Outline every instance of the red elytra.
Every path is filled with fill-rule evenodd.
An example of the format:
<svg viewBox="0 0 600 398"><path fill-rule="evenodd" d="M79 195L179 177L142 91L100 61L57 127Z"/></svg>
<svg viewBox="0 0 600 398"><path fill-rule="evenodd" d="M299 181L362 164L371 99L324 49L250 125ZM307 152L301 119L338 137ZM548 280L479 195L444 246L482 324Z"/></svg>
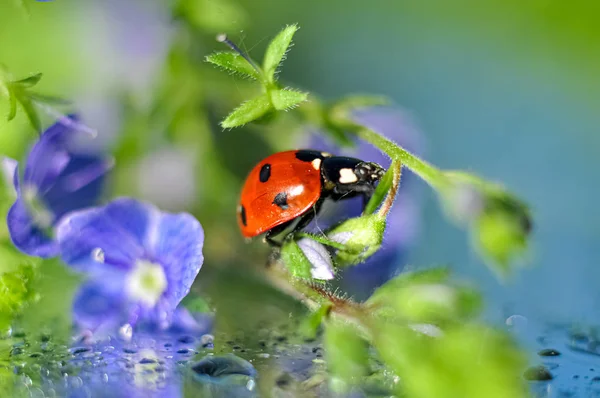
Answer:
<svg viewBox="0 0 600 398"><path fill-rule="evenodd" d="M248 238L257 236L285 223L293 220L305 213L318 202L321 196L322 184L320 167L323 154L313 150L315 155L311 161L303 161L298 159L298 153L310 151L291 150L270 155L257 164L250 172L241 191L241 199L238 208L238 223L243 235Z"/></svg>

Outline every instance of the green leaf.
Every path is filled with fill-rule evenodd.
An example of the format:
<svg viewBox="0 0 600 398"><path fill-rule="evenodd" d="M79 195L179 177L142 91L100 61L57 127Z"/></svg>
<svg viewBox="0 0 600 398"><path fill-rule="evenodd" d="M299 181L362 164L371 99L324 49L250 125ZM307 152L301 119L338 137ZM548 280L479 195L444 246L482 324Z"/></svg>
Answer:
<svg viewBox="0 0 600 398"><path fill-rule="evenodd" d="M284 59L285 55L289 49L294 35L299 28L296 24L292 24L285 27L269 44L264 56L263 65L263 70L268 81L273 83L275 80L275 74L278 67Z"/></svg>
<svg viewBox="0 0 600 398"><path fill-rule="evenodd" d="M389 367L403 380L402 387L405 395L412 398L452 398L456 397L467 398L503 398L507 397L524 398L529 396L528 388L521 376L527 364L525 355L518 350L515 344L505 333L479 325L469 324L448 330L439 336L433 338L412 333L403 328L388 322L380 322L376 330L374 344L380 356Z"/></svg>
<svg viewBox="0 0 600 398"><path fill-rule="evenodd" d="M17 84L23 87L24 88L30 88L34 86L39 82L42 77L42 73L37 73L32 75L14 82L11 84Z"/></svg>
<svg viewBox="0 0 600 398"><path fill-rule="evenodd" d="M303 92L296 91L291 89L277 89L269 92L273 106L277 110L288 110L297 106L301 103L307 100L308 94Z"/></svg>
<svg viewBox="0 0 600 398"><path fill-rule="evenodd" d="M13 120L16 116L17 108L17 99L15 95L14 95L10 90L8 95L9 103L9 111L7 119L9 121Z"/></svg>
<svg viewBox="0 0 600 398"><path fill-rule="evenodd" d="M437 267L421 270L405 271L388 281L376 290L368 300L367 302L372 305L384 302L388 296L393 296L395 292L406 287L421 284L438 284L447 282L450 276L450 269L447 267Z"/></svg>
<svg viewBox="0 0 600 398"><path fill-rule="evenodd" d="M13 318L25 308L35 296L31 287L34 276L34 269L32 264L22 264L13 271L0 274L0 330L5 330L10 327ZM10 261L3 255L0 261Z"/></svg>
<svg viewBox="0 0 600 398"><path fill-rule="evenodd" d="M337 377L349 385L358 384L369 372L368 363L369 359L368 346L367 342L360 337L357 330L350 324L339 321L332 320L326 323L324 339L324 345L326 354L327 366L332 376Z"/></svg>
<svg viewBox="0 0 600 398"><path fill-rule="evenodd" d="M59 259L44 259L37 267L38 277L34 279L30 290L44 299L31 302L23 312L19 319L21 326L26 330L49 330L57 339L70 338L72 331L72 305L74 296L82 281L82 277L63 265Z"/></svg>
<svg viewBox="0 0 600 398"><path fill-rule="evenodd" d="M371 198L367 204L364 210L363 215L369 215L375 212L377 209L383 202L386 196L392 185L393 179L394 162L392 165L386 172L379 182Z"/></svg>
<svg viewBox="0 0 600 398"><path fill-rule="evenodd" d="M249 100L243 103L225 118L221 124L222 128L231 128L241 126L257 119L258 119L268 113L273 108L267 96L264 94Z"/></svg>
<svg viewBox="0 0 600 398"><path fill-rule="evenodd" d="M285 241L281 249L281 258L291 274L295 277L305 279L311 279L312 275L311 274L312 265L294 239L290 239Z"/></svg>
<svg viewBox="0 0 600 398"><path fill-rule="evenodd" d="M42 124L36 109L35 108L34 104L28 97L20 96L18 99L30 122L30 123L39 134L42 130Z"/></svg>
<svg viewBox="0 0 600 398"><path fill-rule="evenodd" d="M53 105L71 105L72 101L62 98L54 96L36 93L32 92L28 92L28 97L34 101L48 104Z"/></svg>
<svg viewBox="0 0 600 398"><path fill-rule="evenodd" d="M219 52L208 55L205 60L230 72L244 76L255 80L260 78L258 71L242 56L240 54L233 52Z"/></svg>
<svg viewBox="0 0 600 398"><path fill-rule="evenodd" d="M327 231L328 238L344 245L344 249L337 251L334 263L338 266L346 266L359 264L375 253L381 246L386 225L386 219L376 214L372 214L353 218L347 220Z"/></svg>
<svg viewBox="0 0 600 398"><path fill-rule="evenodd" d="M444 267L420 271L404 272L390 280L376 290L366 303L375 311L382 315L394 318L402 318L414 323L436 323L463 322L477 315L482 307L482 300L480 294L470 288L458 285L449 281L449 269Z"/></svg>
<svg viewBox="0 0 600 398"><path fill-rule="evenodd" d="M308 338L315 338L319 327L330 313L332 307L332 303L326 302L320 306L317 310L313 312L307 317L303 321L300 328L303 335Z"/></svg>

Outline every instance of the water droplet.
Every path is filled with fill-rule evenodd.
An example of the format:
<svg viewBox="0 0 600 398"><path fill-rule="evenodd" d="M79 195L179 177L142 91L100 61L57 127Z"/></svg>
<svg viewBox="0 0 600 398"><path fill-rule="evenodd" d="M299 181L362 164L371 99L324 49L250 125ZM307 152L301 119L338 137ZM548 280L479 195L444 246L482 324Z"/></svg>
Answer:
<svg viewBox="0 0 600 398"><path fill-rule="evenodd" d="M153 364L157 361L151 358L144 358L139 361L139 364Z"/></svg>
<svg viewBox="0 0 600 398"><path fill-rule="evenodd" d="M292 381L292 377L287 373L282 373L275 381L276 386L282 389L286 388L290 385Z"/></svg>
<svg viewBox="0 0 600 398"><path fill-rule="evenodd" d="M246 387L248 391L253 391L256 385L256 382L252 379L247 381Z"/></svg>
<svg viewBox="0 0 600 398"><path fill-rule="evenodd" d="M133 333L133 329L131 325L127 323L128 324L125 324L119 328L119 333L120 337L126 341L130 341L132 337Z"/></svg>
<svg viewBox="0 0 600 398"><path fill-rule="evenodd" d="M204 348L213 348L214 346L213 341L214 343L214 336L210 334L203 334L205 335L201 336L200 343Z"/></svg>
<svg viewBox="0 0 600 398"><path fill-rule="evenodd" d="M80 377L74 376L69 376L68 378L69 386L70 384L71 388L76 389L81 388L83 385L83 381Z"/></svg>
<svg viewBox="0 0 600 398"><path fill-rule="evenodd" d="M72 351L73 354L76 355L84 353L90 351L90 348L84 347L80 347L78 348L74 348Z"/></svg>
<svg viewBox="0 0 600 398"><path fill-rule="evenodd" d="M103 250L101 248L97 247L98 248L94 248L91 253L91 256L93 260L101 263L104 263L105 259L105 254Z"/></svg>
<svg viewBox="0 0 600 398"><path fill-rule="evenodd" d="M540 356L560 356L561 354L560 352L554 349L543 349L538 352L539 357Z"/></svg>
<svg viewBox="0 0 600 398"><path fill-rule="evenodd" d="M178 339L178 342L185 344L190 344L194 342L196 340L191 336L183 336Z"/></svg>
<svg viewBox="0 0 600 398"><path fill-rule="evenodd" d="M28 387L32 386L33 382L32 382L31 378L25 375L23 377L22 375L21 381L24 385Z"/></svg>
<svg viewBox="0 0 600 398"><path fill-rule="evenodd" d="M201 376L218 377L222 377L232 375L243 375L251 377L255 377L257 373L253 366L247 361L232 354L228 354L223 356L209 356L205 357L191 366L192 371L197 375Z"/></svg>
<svg viewBox="0 0 600 398"><path fill-rule="evenodd" d="M259 353L257 356L260 358L265 358L265 359L270 357L270 354L266 353Z"/></svg>
<svg viewBox="0 0 600 398"><path fill-rule="evenodd" d="M179 354L189 354L190 352L191 351L186 348L183 349L181 349L176 352Z"/></svg>
<svg viewBox="0 0 600 398"><path fill-rule="evenodd" d="M104 373L102 376L102 380L104 383L108 383L109 379L109 377L107 373Z"/></svg>
<svg viewBox="0 0 600 398"><path fill-rule="evenodd" d="M545 366L541 365L531 367L526 370L523 375L526 380L533 381L545 381L552 380L553 376Z"/></svg>

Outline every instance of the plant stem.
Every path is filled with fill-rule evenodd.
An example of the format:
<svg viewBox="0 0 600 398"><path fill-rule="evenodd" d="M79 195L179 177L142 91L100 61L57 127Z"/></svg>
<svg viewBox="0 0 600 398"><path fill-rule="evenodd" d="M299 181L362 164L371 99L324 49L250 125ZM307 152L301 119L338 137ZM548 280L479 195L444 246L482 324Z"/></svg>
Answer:
<svg viewBox="0 0 600 398"><path fill-rule="evenodd" d="M303 280L294 278L283 268L276 264L272 264L267 273L267 277L274 287L296 299L302 303L311 311L316 311L323 303L327 302L331 303L331 315L338 317L343 320L355 324L365 338L370 339L371 333L367 324L368 313L365 312L362 304L353 302L347 299L337 296L333 293L328 291L326 287L322 287L317 285L308 283Z"/></svg>
<svg viewBox="0 0 600 398"><path fill-rule="evenodd" d="M398 190L400 186L401 176L402 170L402 166L401 162L397 161L393 161L391 166L393 174L392 179L392 184L385 199L378 212L379 216L386 218L388 214L391 209L397 195Z"/></svg>
<svg viewBox="0 0 600 398"><path fill-rule="evenodd" d="M425 181L433 188L441 188L447 184L443 175L439 169L406 150L392 141L386 138L372 130L362 126L355 126L352 132L362 139L372 144L388 155L391 159L399 162L410 169Z"/></svg>

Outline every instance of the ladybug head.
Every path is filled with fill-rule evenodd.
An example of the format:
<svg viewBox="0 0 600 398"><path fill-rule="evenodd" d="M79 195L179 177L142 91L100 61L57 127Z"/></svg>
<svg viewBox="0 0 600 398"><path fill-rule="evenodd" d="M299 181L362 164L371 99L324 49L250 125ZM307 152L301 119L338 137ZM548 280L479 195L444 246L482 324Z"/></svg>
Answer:
<svg viewBox="0 0 600 398"><path fill-rule="evenodd" d="M379 165L375 163L371 162L360 162L355 166L354 172L356 176L360 182L364 182L373 183L378 182L385 173L385 169Z"/></svg>

